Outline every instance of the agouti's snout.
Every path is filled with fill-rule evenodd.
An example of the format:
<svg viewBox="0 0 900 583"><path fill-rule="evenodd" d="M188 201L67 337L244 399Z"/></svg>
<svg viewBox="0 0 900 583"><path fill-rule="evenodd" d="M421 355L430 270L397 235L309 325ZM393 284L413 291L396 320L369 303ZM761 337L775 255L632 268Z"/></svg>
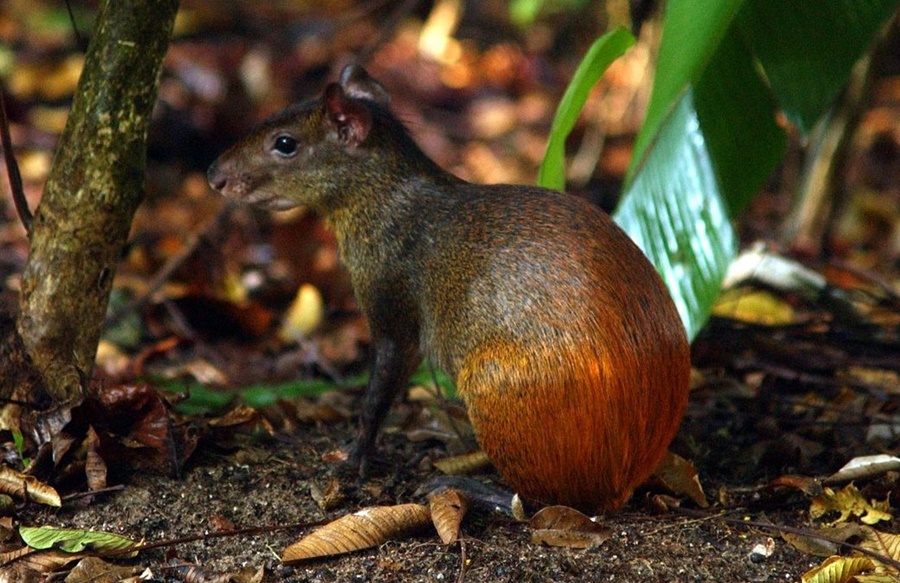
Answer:
<svg viewBox="0 0 900 583"><path fill-rule="evenodd" d="M211 188L217 191L222 192L225 188L227 183L227 179L225 175L219 172L219 163L218 160L212 163L207 172L207 179Z"/></svg>

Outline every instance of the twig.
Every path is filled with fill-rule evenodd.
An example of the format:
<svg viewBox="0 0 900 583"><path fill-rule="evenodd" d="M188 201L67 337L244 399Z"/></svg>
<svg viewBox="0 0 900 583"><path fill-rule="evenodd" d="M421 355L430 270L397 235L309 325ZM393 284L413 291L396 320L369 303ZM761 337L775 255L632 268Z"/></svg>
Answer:
<svg viewBox="0 0 900 583"><path fill-rule="evenodd" d="M125 486L122 484L119 485L82 492L73 493L62 498L64 502L70 502L77 499L96 495L124 490Z"/></svg>
<svg viewBox="0 0 900 583"><path fill-rule="evenodd" d="M73 10L71 4L71 0L65 0L65 3L72 28L77 43L82 53L87 53L87 43L80 33L77 26Z"/></svg>
<svg viewBox="0 0 900 583"><path fill-rule="evenodd" d="M467 555L467 549L465 540L462 538L459 539L460 549L460 570L457 578L455 583L464 583L466 573Z"/></svg>
<svg viewBox="0 0 900 583"><path fill-rule="evenodd" d="M32 215L25 197L22 179L13 151L9 128L9 120L6 109L5 100L5 89L0 82L0 141L2 147L13 200L18 216L25 229L26 233L30 235L33 219Z"/></svg>
<svg viewBox="0 0 900 583"><path fill-rule="evenodd" d="M158 548L194 542L234 536L267 534L284 530L303 529L324 525L330 521L326 519L318 521L280 525L272 525L249 527L231 530L214 532L147 543L142 543L116 551L107 556L123 555Z"/></svg>

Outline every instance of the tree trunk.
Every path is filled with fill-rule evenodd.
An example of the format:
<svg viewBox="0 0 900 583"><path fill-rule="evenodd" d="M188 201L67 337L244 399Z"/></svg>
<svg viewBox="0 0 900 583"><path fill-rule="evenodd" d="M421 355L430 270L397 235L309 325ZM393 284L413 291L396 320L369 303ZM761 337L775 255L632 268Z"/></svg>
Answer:
<svg viewBox="0 0 900 583"><path fill-rule="evenodd" d="M26 353L25 365L33 368L41 386L31 391L44 390L55 410L65 410L82 400L94 360L114 274L135 211L143 196L147 130L157 91L159 75L178 6L178 0L102 0L85 63L67 122L42 199L34 215L30 254L23 276L17 329Z"/></svg>

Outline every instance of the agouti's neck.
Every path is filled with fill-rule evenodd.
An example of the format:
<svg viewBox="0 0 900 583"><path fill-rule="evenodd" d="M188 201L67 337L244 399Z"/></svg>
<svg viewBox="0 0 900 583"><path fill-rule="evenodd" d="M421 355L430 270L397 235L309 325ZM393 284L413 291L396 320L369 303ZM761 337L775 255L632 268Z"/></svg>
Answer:
<svg viewBox="0 0 900 583"><path fill-rule="evenodd" d="M317 210L328 220L335 232L345 258L349 260L356 246L382 246L386 254L391 252L390 247L399 243L416 222L410 218L428 205L427 198L453 196L452 186L464 183L461 179L443 170L427 157L397 123L397 127L380 127L373 131L373 144L354 165L353 171L345 175L345 180L333 187L331 195L324 198L325 206Z"/></svg>

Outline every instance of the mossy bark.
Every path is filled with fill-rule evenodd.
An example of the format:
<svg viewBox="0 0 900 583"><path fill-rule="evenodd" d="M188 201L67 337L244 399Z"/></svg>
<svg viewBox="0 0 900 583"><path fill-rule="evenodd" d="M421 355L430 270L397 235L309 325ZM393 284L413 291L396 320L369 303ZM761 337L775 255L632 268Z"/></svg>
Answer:
<svg viewBox="0 0 900 583"><path fill-rule="evenodd" d="M103 0L94 26L84 68L44 194L34 216L30 255L23 275L18 330L28 358L43 386L32 389L45 391L55 410L80 402L91 372L114 274L135 211L143 196L147 132L152 109L157 94L158 80L178 6L178 0Z"/></svg>

